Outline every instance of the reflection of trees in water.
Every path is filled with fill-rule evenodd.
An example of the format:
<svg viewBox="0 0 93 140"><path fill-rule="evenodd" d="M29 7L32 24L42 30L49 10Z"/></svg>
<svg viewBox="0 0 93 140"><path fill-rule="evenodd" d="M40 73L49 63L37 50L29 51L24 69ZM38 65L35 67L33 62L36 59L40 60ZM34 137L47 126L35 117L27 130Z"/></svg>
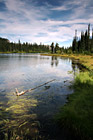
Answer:
<svg viewBox="0 0 93 140"><path fill-rule="evenodd" d="M74 73L75 76L75 74L77 69L76 64L73 64L72 62L72 69Z"/></svg>
<svg viewBox="0 0 93 140"><path fill-rule="evenodd" d="M80 71L81 69L81 68L78 61L72 60L72 69L74 73L74 75Z"/></svg>
<svg viewBox="0 0 93 140"><path fill-rule="evenodd" d="M59 62L57 57L56 56L52 56L51 59L51 65L53 68L54 64L57 68Z"/></svg>
<svg viewBox="0 0 93 140"><path fill-rule="evenodd" d="M72 60L69 58L65 57L61 57L59 58L63 61L62 62L68 65L72 63Z"/></svg>

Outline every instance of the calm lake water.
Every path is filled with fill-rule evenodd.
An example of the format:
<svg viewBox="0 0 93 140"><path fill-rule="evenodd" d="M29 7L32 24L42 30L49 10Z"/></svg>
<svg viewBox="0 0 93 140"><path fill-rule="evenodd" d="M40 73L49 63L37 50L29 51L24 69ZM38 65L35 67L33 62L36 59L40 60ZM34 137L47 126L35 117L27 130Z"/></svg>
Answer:
<svg viewBox="0 0 93 140"><path fill-rule="evenodd" d="M57 140L58 138L57 134L54 132L57 132L56 124L53 122L53 118L55 114L59 112L61 106L63 106L67 101L67 95L72 93L74 91L68 87L71 85L71 81L73 81L75 72L80 70L79 69L77 65L72 65L72 60L67 58L58 57L46 56L41 56L38 54L0 54L0 130L1 130L0 134L0 138L5 139L12 138L12 137L19 140L19 139L48 140ZM55 79L55 81L49 83L43 86L25 94L19 97L15 96L14 92L16 87L20 91L30 89L45 83L54 79Z"/></svg>

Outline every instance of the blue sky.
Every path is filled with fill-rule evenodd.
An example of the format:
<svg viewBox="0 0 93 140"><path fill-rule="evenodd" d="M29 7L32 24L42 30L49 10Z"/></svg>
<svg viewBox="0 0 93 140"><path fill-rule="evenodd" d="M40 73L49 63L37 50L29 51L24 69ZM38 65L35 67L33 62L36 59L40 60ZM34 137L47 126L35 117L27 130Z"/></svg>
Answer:
<svg viewBox="0 0 93 140"><path fill-rule="evenodd" d="M78 31L78 37L80 37L80 35L81 31L85 31L87 29L87 25L90 23L91 24L91 28L93 28L93 0L79 0L81 1L73 0L24 0L0 0L0 37L4 37L9 39L9 40L17 43L20 38L21 42L29 42L33 43L35 42L39 44L41 42L45 44L51 44L51 42L58 42L60 46L70 46L74 36L75 29L79 30Z"/></svg>

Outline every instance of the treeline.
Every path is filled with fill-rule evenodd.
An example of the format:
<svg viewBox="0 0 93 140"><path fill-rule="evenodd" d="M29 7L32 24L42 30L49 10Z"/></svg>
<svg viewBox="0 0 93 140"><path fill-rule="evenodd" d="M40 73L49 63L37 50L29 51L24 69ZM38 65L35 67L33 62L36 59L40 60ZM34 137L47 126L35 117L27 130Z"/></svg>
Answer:
<svg viewBox="0 0 93 140"><path fill-rule="evenodd" d="M88 54L93 53L93 28L92 31L92 35L90 38L90 23L88 26L88 30L86 30L85 34L82 30L80 39L78 39L77 34L77 30L75 30L75 36L72 42L72 46L71 46L67 48L61 47L63 48L59 47L58 43L57 43L54 45L53 41L50 47L51 47L51 53L61 53L59 54L65 53L69 54L74 53L79 53Z"/></svg>
<svg viewBox="0 0 93 140"><path fill-rule="evenodd" d="M13 53L22 52L28 52L26 53L33 52L37 52L37 53L41 52L45 52L58 53L62 53L60 54L64 53L68 53L66 52L70 49L62 47L59 47L59 44L57 43L54 45L53 41L52 43L49 47L49 45L44 45L40 43L40 45L36 44L37 43L32 44L27 42L25 43L21 43L19 39L18 43L14 43L9 41L8 39L2 38L0 36L0 52L9 52Z"/></svg>
<svg viewBox="0 0 93 140"><path fill-rule="evenodd" d="M13 53L22 52L28 52L26 53L33 52L49 52L49 47L50 46L41 44L39 45L35 43L33 44L25 42L27 43L22 43L21 44L20 39L18 43L14 43L9 41L9 40L4 38L0 38L0 52L9 52Z"/></svg>
<svg viewBox="0 0 93 140"><path fill-rule="evenodd" d="M71 52L71 47L67 48L66 49L63 45L63 47L59 47L59 44L57 42L54 46L54 42L52 42L50 46L51 53L53 54L54 53L61 54Z"/></svg>
<svg viewBox="0 0 93 140"><path fill-rule="evenodd" d="M72 43L72 52L75 53L93 53L93 28L92 31L92 37L90 37L90 23L88 26L88 30L86 30L85 34L82 30L81 35L81 37L78 41L77 33L77 29L75 32L75 36Z"/></svg>
<svg viewBox="0 0 93 140"><path fill-rule="evenodd" d="M34 44L26 42L27 43L21 43L19 39L18 43L14 43L9 41L9 40L4 38L0 38L0 52L14 52L12 53L21 52L28 52L26 53L33 52L38 52L36 53L43 52L41 53L46 52L48 52L61 54L66 53L70 54L73 53L79 53L88 54L93 53L93 28L92 31L92 36L90 36L90 23L88 26L88 30L87 28L86 32L83 32L82 30L81 34L81 38L79 39L78 40L77 34L77 30L75 30L75 36L72 42L72 46L71 46L67 48L63 47L59 47L59 45L57 42L54 46L54 42L51 42L53 43L49 46L50 45L44 45L40 43L40 45L39 45L35 43Z"/></svg>

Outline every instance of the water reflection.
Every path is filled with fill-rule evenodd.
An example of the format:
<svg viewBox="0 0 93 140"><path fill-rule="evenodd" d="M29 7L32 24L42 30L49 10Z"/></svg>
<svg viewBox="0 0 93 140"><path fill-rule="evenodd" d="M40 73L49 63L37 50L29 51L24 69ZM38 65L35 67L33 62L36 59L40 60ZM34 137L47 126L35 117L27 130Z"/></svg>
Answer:
<svg viewBox="0 0 93 140"><path fill-rule="evenodd" d="M74 75L77 75L75 74L79 72L79 66L77 64L73 63L73 60L72 63L72 67Z"/></svg>
<svg viewBox="0 0 93 140"><path fill-rule="evenodd" d="M18 139L25 139L38 139L45 140L49 139L58 139L58 135L57 138L55 138L57 134L56 135L56 130L54 126L53 119L54 114L56 114L59 110L61 106L65 104L67 95L72 93L74 91L68 88L68 86L72 83L70 83L73 79L73 73L69 74L68 71L74 71L74 73L78 70L79 70L77 65L72 64L72 60L71 60L67 58L56 57L46 56L42 56L35 54L9 54L7 55L0 55L0 139L10 139L14 138L15 140ZM24 95L17 98L13 93L17 87L19 91L20 91L28 89L33 88L46 82L52 80L52 79L56 79L55 81L33 91L29 92Z"/></svg>
<svg viewBox="0 0 93 140"><path fill-rule="evenodd" d="M52 56L51 59L51 65L52 67L55 66L57 67L59 62L57 57L56 56Z"/></svg>
<svg viewBox="0 0 93 140"><path fill-rule="evenodd" d="M71 64L72 68L72 70L73 72L75 76L77 72L78 73L81 71L86 71L86 69L80 64L79 60L76 60L72 59L72 66Z"/></svg>

